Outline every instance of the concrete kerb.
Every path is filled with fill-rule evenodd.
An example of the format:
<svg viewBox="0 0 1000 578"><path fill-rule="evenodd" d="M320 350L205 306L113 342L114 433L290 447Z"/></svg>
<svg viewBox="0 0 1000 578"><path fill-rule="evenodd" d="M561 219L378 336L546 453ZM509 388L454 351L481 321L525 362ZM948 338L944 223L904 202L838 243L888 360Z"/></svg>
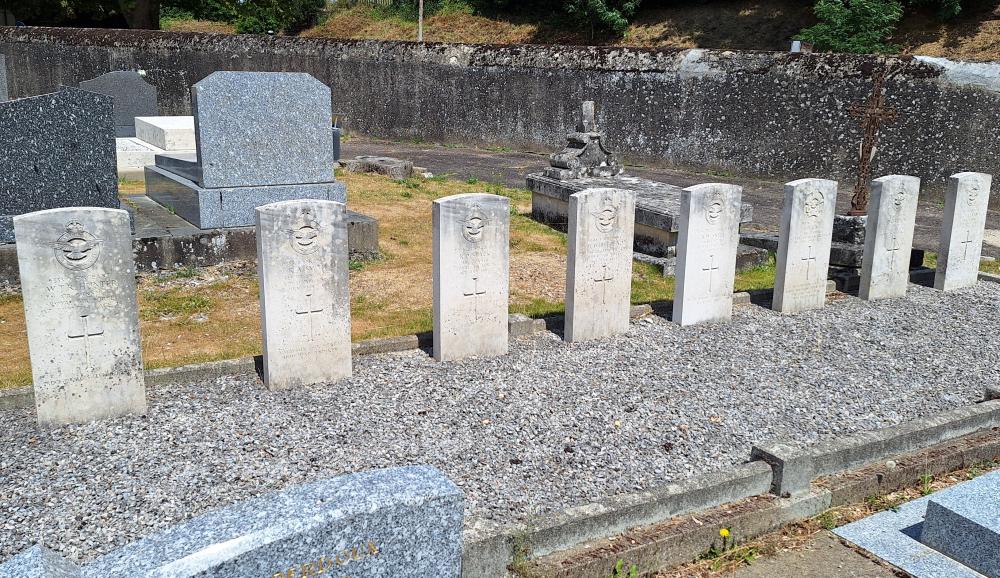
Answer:
<svg viewBox="0 0 1000 578"><path fill-rule="evenodd" d="M929 447L953 439L1000 425L1000 400L991 400L972 406L948 410L929 417L882 429L858 434L847 438L825 441L802 449L784 439L771 440L752 447L750 459L766 461L774 471L771 492L779 496L800 495L808 493L815 478L861 467L889 457Z"/></svg>

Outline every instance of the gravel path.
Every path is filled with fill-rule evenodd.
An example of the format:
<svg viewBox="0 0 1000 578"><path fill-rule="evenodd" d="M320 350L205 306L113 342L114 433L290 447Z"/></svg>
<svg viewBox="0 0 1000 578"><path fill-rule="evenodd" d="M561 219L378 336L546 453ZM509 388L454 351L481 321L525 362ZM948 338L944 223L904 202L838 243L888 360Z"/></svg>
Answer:
<svg viewBox="0 0 1000 578"><path fill-rule="evenodd" d="M907 299L871 304L846 296L818 312L784 317L757 306L738 307L733 323L682 329L656 317L634 323L627 337L569 346L550 333L516 341L505 358L438 364L421 351L359 358L352 381L272 394L248 378L232 378L150 390L150 416L37 432L29 410L5 412L0 440L0 559L39 541L82 561L209 509L299 483L355 470L425 462L441 468L467 492L469 516L500 523L724 468L746 460L753 442L781 435L807 443L821 437L881 427L977 401L988 383L997 383L1000 364L1000 285L982 282L975 288L948 295L914 285Z"/></svg>

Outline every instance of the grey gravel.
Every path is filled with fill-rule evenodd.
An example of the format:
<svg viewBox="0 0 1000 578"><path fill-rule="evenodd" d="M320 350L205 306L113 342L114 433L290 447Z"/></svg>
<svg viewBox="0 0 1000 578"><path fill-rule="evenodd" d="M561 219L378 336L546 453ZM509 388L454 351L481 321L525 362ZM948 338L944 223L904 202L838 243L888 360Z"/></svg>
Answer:
<svg viewBox="0 0 1000 578"><path fill-rule="evenodd" d="M682 328L656 317L634 322L627 337L569 346L550 333L514 341L508 357L441 364L419 351L358 358L352 381L271 394L249 377L231 377L187 385L151 389L149 416L37 432L30 410L5 411L0 444L0 558L6 558L38 541L81 562L201 512L294 484L368 468L428 462L440 468L467 493L469 521L503 523L732 466L747 459L753 442L784 435L803 442L886 426L980 400L985 387L997 385L1000 284L980 283L977 287L948 295L915 285L906 299L869 304L847 296L816 312L784 317L757 306L739 307L730 324Z"/></svg>

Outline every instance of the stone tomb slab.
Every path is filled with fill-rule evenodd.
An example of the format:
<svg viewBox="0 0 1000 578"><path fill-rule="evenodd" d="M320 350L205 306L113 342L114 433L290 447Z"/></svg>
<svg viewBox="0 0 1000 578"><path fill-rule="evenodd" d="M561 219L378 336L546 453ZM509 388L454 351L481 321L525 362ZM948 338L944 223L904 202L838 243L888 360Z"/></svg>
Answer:
<svg viewBox="0 0 1000 578"><path fill-rule="evenodd" d="M429 466L414 466L346 475L295 487L204 514L105 555L81 569L85 578L131 578L135 577L296 578L319 575L358 578L459 578L461 570L463 511L463 496L460 490L439 471Z"/></svg>
<svg viewBox="0 0 1000 578"><path fill-rule="evenodd" d="M284 389L350 377L352 372L350 306L348 282L348 237L345 205L339 202L296 200L270 204L257 208L257 239L263 345L264 384L271 389Z"/></svg>
<svg viewBox="0 0 1000 578"><path fill-rule="evenodd" d="M135 129L136 137L164 151L177 151L192 152L196 150L194 116L146 116L135 118Z"/></svg>
<svg viewBox="0 0 1000 578"><path fill-rule="evenodd" d="M975 479L952 488L948 491L930 496L920 538L923 543L977 571L987 576L1000 576L1000 486L1000 476L993 475Z"/></svg>
<svg viewBox="0 0 1000 578"><path fill-rule="evenodd" d="M946 291L972 286L977 282L991 186L992 176L983 173L963 172L951 176L948 181L935 278L935 289Z"/></svg>
<svg viewBox="0 0 1000 578"><path fill-rule="evenodd" d="M509 236L509 199L487 194L460 194L433 201L433 357L441 362L475 356L499 356L508 352Z"/></svg>
<svg viewBox="0 0 1000 578"><path fill-rule="evenodd" d="M0 578L81 578L81 570L73 563L64 559L56 553L41 546L35 546L0 564Z"/></svg>
<svg viewBox="0 0 1000 578"><path fill-rule="evenodd" d="M64 208L31 213L14 218L18 263L23 294L38 423L44 427L143 413L147 410L141 355L135 276L129 214L120 209Z"/></svg>
<svg viewBox="0 0 1000 578"><path fill-rule="evenodd" d="M631 191L619 189L590 189L571 196L569 202L569 241L566 292L566 311L564 340L574 342L605 337L626 332L629 326L630 302L632 271L632 245L635 208L635 194Z"/></svg>
<svg viewBox="0 0 1000 578"><path fill-rule="evenodd" d="M239 72L222 71L213 73L193 86L192 93L198 156L202 172L200 186L207 188L323 183L333 180L333 159L331 91L328 87L310 75L305 73Z"/></svg>
<svg viewBox="0 0 1000 578"><path fill-rule="evenodd" d="M16 215L55 208L79 206L119 208L114 129L112 122L112 98L73 88L63 88L58 92L0 103L0 243L14 242L11 218Z"/></svg>
<svg viewBox="0 0 1000 578"><path fill-rule="evenodd" d="M157 92L155 87L145 81L140 73L133 71L113 71L93 79L81 82L80 88L87 91L106 95L113 98L113 114L116 137L136 137L135 117L146 116L153 116L158 113L157 104Z"/></svg>
<svg viewBox="0 0 1000 578"><path fill-rule="evenodd" d="M863 300L872 300L901 297L905 295L909 279L909 266L920 185L920 179L912 176L891 175L873 180L865 236L865 244L859 294Z"/></svg>
<svg viewBox="0 0 1000 578"><path fill-rule="evenodd" d="M802 179L785 184L784 203L777 254L777 267L773 303L773 310L785 313L793 313L823 307L826 301L827 282L837 190L837 182L823 179Z"/></svg>
<svg viewBox="0 0 1000 578"><path fill-rule="evenodd" d="M634 229L634 249L639 252L657 257L667 257L675 255L680 212L681 187L622 174L608 177L585 177L568 180L553 179L538 173L527 175L527 188L532 191L532 218L564 231L568 222L568 199L573 194L590 188L609 188L630 190L636 193L636 209ZM750 223L753 218L753 207L748 203L740 203L740 223Z"/></svg>
<svg viewBox="0 0 1000 578"><path fill-rule="evenodd" d="M673 306L673 321L683 326L708 322L728 321L731 317L740 218L742 186L709 183L690 187L683 190L681 198L681 220L677 254L675 299Z"/></svg>

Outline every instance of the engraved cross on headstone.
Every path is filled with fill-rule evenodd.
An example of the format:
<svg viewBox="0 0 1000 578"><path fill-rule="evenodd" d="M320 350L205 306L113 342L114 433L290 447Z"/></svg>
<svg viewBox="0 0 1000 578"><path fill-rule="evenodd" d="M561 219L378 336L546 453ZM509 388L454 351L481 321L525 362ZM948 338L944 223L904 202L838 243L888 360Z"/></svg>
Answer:
<svg viewBox="0 0 1000 578"><path fill-rule="evenodd" d="M66 336L71 340L82 339L87 367L92 367L90 352L90 338L104 335L104 330L102 316L95 312L96 306L94 298L87 287L81 275L75 277L77 309L77 316L73 319L71 327Z"/></svg>
<svg viewBox="0 0 1000 578"><path fill-rule="evenodd" d="M606 304L606 294L608 283L614 279L614 275L609 272L609 268L605 263L602 267L601 273L597 274L594 280L595 283L599 283L602 291L602 303Z"/></svg>
<svg viewBox="0 0 1000 578"><path fill-rule="evenodd" d="M305 305L295 308L295 315L305 315L308 322L309 332L309 341L313 341L315 337L313 321L315 315L322 313L324 310L323 308L313 304L314 292L310 292L305 295Z"/></svg>
<svg viewBox="0 0 1000 578"><path fill-rule="evenodd" d="M807 281L811 281L811 275L812 267L816 262L816 257L814 251L814 246L810 243L808 256L800 258L802 259L800 260L806 262L807 268Z"/></svg>
<svg viewBox="0 0 1000 578"><path fill-rule="evenodd" d="M709 266L702 268L703 271L708 272L709 276L709 292L713 291L714 279L714 272L720 269L719 268L718 264L714 264L714 254L710 254L710 262Z"/></svg>
<svg viewBox="0 0 1000 578"><path fill-rule="evenodd" d="M970 244L973 243L972 233L971 230L967 230L967 236L966 240L960 243L964 246L963 258L963 262L968 260L968 252Z"/></svg>
<svg viewBox="0 0 1000 578"><path fill-rule="evenodd" d="M475 277L472 277L472 287L463 291L463 296L473 298L474 308L474 315L477 320L479 316L478 311L478 305L479 297L486 294L486 288L480 289L478 286L478 276Z"/></svg>
<svg viewBox="0 0 1000 578"><path fill-rule="evenodd" d="M898 253L900 249L898 245L898 238L897 233L894 232L892 238L892 242L890 247L888 244L886 248L889 253L890 257L890 271L895 271Z"/></svg>

